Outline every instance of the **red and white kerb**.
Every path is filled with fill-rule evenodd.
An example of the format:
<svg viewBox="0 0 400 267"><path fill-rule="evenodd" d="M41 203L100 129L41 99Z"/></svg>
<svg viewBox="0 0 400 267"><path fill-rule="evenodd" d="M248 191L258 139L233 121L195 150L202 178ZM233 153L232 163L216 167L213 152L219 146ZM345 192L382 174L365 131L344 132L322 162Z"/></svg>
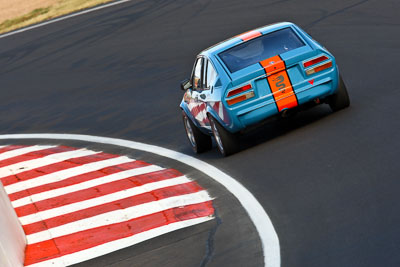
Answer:
<svg viewBox="0 0 400 267"><path fill-rule="evenodd" d="M10 145L0 147L0 180L3 184L21 223L27 237L27 244L25 260L25 266L68 266L130 246L166 233L213 219L214 210L212 204L212 199L202 187L174 169L166 169L124 156L62 146L30 146Z"/></svg>

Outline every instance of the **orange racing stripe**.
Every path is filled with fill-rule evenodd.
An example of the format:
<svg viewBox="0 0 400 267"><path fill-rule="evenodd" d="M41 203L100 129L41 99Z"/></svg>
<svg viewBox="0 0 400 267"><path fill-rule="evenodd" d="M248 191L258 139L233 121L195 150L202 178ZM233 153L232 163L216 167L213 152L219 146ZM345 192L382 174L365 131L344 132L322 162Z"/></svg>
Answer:
<svg viewBox="0 0 400 267"><path fill-rule="evenodd" d="M297 98L294 92L290 79L286 70L284 61L278 56L275 56L265 60L259 62L264 69L267 75L267 79L270 87L279 112L285 109L296 107L298 104Z"/></svg>
<svg viewBox="0 0 400 267"><path fill-rule="evenodd" d="M238 37L244 41L245 41L245 42L260 36L262 35L261 32L256 31L252 30L250 31L249 31L239 35Z"/></svg>

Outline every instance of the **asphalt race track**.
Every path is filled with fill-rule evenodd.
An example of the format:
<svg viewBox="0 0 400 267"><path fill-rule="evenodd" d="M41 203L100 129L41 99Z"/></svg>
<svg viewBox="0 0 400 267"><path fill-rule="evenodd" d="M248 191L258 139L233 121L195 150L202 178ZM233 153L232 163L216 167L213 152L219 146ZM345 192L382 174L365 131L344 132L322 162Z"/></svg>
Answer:
<svg viewBox="0 0 400 267"><path fill-rule="evenodd" d="M147 0L129 2L0 39L1 134L20 133L72 133L114 137L154 144L192 155L183 127L178 105L182 96L178 82L189 76L195 55L203 49L229 37L260 26L280 21L291 21L303 28L335 55L351 98L350 108L333 114L327 105L308 110L292 119L273 122L242 137L242 152L223 159L215 148L209 152L196 156L233 176L254 194L271 218L280 240L282 266L330 267L347 266L400 266L400 203L399 199L400 179L399 152L400 112L398 107L400 92L398 84L400 53L400 4L397 0L305 1L220 1ZM61 144L101 149L111 153L127 154L159 164L171 166L185 173L189 173L216 198L217 220L182 230L83 263L78 266L263 266L263 258L259 239L243 208L222 188L188 167L158 157L114 147L74 142L64 142ZM19 142L33 144L47 142L38 140ZM1 144L16 143L2 140Z"/></svg>

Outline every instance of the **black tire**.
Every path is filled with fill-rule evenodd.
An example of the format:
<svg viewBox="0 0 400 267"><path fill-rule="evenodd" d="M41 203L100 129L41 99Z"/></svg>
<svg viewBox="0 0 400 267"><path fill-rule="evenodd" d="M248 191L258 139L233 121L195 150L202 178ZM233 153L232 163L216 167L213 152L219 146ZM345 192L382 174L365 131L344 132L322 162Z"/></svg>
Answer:
<svg viewBox="0 0 400 267"><path fill-rule="evenodd" d="M345 84L341 76L339 76L339 83L337 92L333 95L329 97L328 103L333 112L343 109L349 106L350 105L350 101Z"/></svg>
<svg viewBox="0 0 400 267"><path fill-rule="evenodd" d="M182 111L184 127L188 138L192 148L195 153L201 153L210 150L212 147L212 143L211 136L205 134L200 131L194 124L184 111Z"/></svg>
<svg viewBox="0 0 400 267"><path fill-rule="evenodd" d="M237 135L233 134L228 131L216 120L211 116L209 117L210 121L211 129L212 129L217 146L219 150L223 156L228 156L235 153L240 150L239 149L239 139Z"/></svg>

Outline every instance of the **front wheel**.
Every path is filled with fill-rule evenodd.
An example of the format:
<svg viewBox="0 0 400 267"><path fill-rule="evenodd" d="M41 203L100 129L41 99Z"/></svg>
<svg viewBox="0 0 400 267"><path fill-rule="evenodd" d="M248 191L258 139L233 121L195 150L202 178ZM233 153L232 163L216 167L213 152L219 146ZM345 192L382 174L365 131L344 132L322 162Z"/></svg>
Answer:
<svg viewBox="0 0 400 267"><path fill-rule="evenodd" d="M211 136L209 136L201 132L188 117L184 111L182 111L183 121L186 133L192 148L195 153L201 153L211 149L212 147L212 143Z"/></svg>
<svg viewBox="0 0 400 267"><path fill-rule="evenodd" d="M341 76L339 76L339 83L337 92L333 95L329 97L328 103L333 112L346 108L350 105L350 101L345 84Z"/></svg>
<svg viewBox="0 0 400 267"><path fill-rule="evenodd" d="M210 115L210 122L213 134L219 150L223 156L228 156L235 153L239 150L239 141L237 136L227 131L223 126L219 124L219 122L212 117Z"/></svg>

